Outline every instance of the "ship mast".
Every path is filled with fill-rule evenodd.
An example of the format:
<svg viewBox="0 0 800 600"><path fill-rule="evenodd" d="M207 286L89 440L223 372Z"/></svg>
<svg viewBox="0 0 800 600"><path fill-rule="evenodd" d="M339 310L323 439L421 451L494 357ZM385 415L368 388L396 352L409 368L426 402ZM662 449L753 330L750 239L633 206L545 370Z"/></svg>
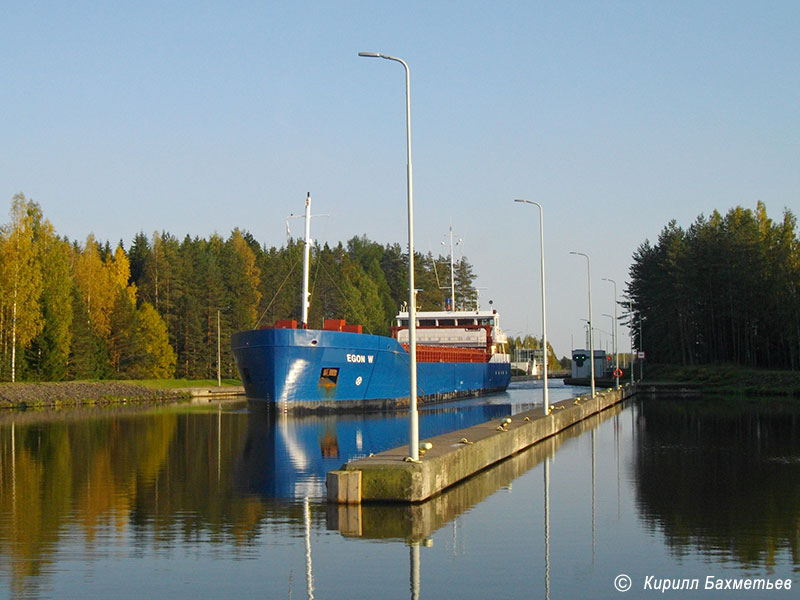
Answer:
<svg viewBox="0 0 800 600"><path fill-rule="evenodd" d="M302 296L301 317L302 329L308 329L308 315L310 303L309 281L310 263L310 251L311 243L310 232L311 210L311 198L309 192L306 199L305 206L305 233L304 240Z"/></svg>
<svg viewBox="0 0 800 600"><path fill-rule="evenodd" d="M451 295L451 309L454 313L456 311L455 292L455 283L454 260L454 253L453 232L452 223L449 228L450 246L450 255ZM460 244L463 240L459 239L456 245Z"/></svg>

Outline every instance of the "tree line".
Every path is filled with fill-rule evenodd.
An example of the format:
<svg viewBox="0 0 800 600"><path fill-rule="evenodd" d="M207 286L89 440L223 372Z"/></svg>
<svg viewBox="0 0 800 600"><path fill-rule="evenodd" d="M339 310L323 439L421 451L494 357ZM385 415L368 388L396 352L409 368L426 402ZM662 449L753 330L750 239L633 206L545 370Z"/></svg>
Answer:
<svg viewBox="0 0 800 600"><path fill-rule="evenodd" d="M531 335L518 336L508 336L508 344L507 351L511 356L513 362L516 348L527 349L542 350L542 339ZM550 342L547 342L547 365L549 370L559 370L568 368L570 364L568 357L562 357L562 359L558 359Z"/></svg>
<svg viewBox="0 0 800 600"><path fill-rule="evenodd" d="M672 221L661 232L655 245L646 240L634 254L627 291L632 303L632 313L628 315L637 348L645 350L647 361L687 365L726 363L754 367L797 369L800 365L800 244L796 232L796 218L787 208L778 223L768 218L765 205L759 201L755 210L735 207L724 216L715 210L708 218L701 215L685 230Z"/></svg>
<svg viewBox="0 0 800 600"><path fill-rule="evenodd" d="M127 250L121 240L115 247L90 235L83 244L58 236L37 203L18 193L11 201L10 222L0 228L0 381L55 381L81 379L214 378L217 374L217 347L221 348L220 373L227 378L238 378L230 347L231 333L300 317L303 242L291 239L281 248L263 246L249 233L235 228L226 239L217 234L205 238L186 236L180 240L168 232L137 233ZM399 244L381 245L362 236L334 246L325 245L312 247L310 327L321 328L324 318L340 318L363 326L366 332L388 335L392 319L408 296L408 257ZM441 310L450 291L449 259L415 253L415 277L419 310ZM473 307L476 302L473 268L465 257L456 263L455 276L456 307Z"/></svg>

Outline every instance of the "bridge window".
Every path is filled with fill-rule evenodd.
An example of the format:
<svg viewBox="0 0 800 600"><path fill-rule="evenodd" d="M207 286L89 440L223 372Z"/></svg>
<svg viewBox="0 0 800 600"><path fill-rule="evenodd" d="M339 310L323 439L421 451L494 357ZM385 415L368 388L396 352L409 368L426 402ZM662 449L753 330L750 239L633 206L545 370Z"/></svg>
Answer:
<svg viewBox="0 0 800 600"><path fill-rule="evenodd" d="M331 387L336 386L338 379L338 368L323 368L320 377L319 381L319 385L327 387Z"/></svg>

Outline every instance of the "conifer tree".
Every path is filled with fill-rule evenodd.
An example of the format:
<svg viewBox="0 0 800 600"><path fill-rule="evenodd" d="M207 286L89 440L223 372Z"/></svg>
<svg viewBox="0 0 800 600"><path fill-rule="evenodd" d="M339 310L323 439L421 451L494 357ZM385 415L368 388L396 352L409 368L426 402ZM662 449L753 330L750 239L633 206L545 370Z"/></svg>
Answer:
<svg viewBox="0 0 800 600"><path fill-rule="evenodd" d="M131 299L126 289L117 285L117 294L110 318L110 331L106 340L111 368L116 378L128 378L135 364L140 359L137 355L138 348L136 342L136 313L135 302Z"/></svg>
<svg viewBox="0 0 800 600"><path fill-rule="evenodd" d="M33 218L34 242L38 264L41 266L43 284L41 298L43 329L32 342L29 354L30 372L37 380L58 381L66 377L70 349L73 312L72 305L72 281L70 275L70 248L67 242L58 238L50 222L44 219L39 205L32 202L29 211Z"/></svg>
<svg viewBox="0 0 800 600"><path fill-rule="evenodd" d="M723 216L715 210L707 219L701 215L686 232L672 222L661 233L656 244L643 243L634 255L628 292L634 303L633 322L642 325L644 348L636 326L633 330L637 348L646 350L649 361L683 364L705 364L713 362L726 362L748 366L799 368L800 360L800 278L798 274L798 245L795 217L787 210L781 223L777 224L768 218L765 205L758 202L755 211L736 206Z"/></svg>
<svg viewBox="0 0 800 600"><path fill-rule="evenodd" d="M73 284L72 293L72 307L73 311L70 352L67 371L67 378L73 380L81 380L104 379L111 376L111 370L108 358L108 354L104 340L96 334L91 322L91 318L82 293L77 286Z"/></svg>
<svg viewBox="0 0 800 600"><path fill-rule="evenodd" d="M466 257L462 257L457 264L455 276L455 286L457 303L456 305L459 310L471 310L475 308L476 304L476 291L473 284L475 278L472 265L469 262Z"/></svg>
<svg viewBox="0 0 800 600"><path fill-rule="evenodd" d="M207 330L206 347L210 354L210 366L215 369L217 343L222 350L221 361L227 376L234 375L233 359L230 349L230 336L232 332L254 328L258 315L258 310L261 297L260 286L260 270L256 262L256 254L239 229L235 229L223 246L218 248L219 256L212 264L219 264L218 272L209 274L209 293L208 316L211 325ZM223 278L224 288L218 287L217 273ZM218 341L218 329L222 337Z"/></svg>
<svg viewBox="0 0 800 600"><path fill-rule="evenodd" d="M238 229L235 229L226 243L220 258L225 279L226 294L233 327L237 329L248 329L253 327L257 318L261 294L259 289L261 278L260 270L257 265L255 254Z"/></svg>
<svg viewBox="0 0 800 600"><path fill-rule="evenodd" d="M339 286L345 305L343 318L352 323L362 325L365 331L373 333L386 328L386 320L377 283L365 273L360 264L351 260L346 253L341 253L339 257L339 265L338 272L341 276Z"/></svg>
<svg viewBox="0 0 800 600"><path fill-rule="evenodd" d="M150 245L148 238L143 232L139 232L135 236L128 253L130 264L131 277L130 282L136 284L141 297L145 294L143 282L145 269L145 265L152 251Z"/></svg>

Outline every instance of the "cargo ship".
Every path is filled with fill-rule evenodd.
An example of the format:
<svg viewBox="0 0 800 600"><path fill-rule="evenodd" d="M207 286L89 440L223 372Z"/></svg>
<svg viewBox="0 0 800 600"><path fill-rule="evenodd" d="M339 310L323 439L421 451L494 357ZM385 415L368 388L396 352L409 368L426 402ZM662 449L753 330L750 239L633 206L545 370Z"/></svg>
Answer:
<svg viewBox="0 0 800 600"><path fill-rule="evenodd" d="M407 407L409 403L408 311L401 307L391 327L391 337L364 333L363 327L338 319L325 319L322 329L308 329L307 322L309 297L308 288L310 196L306 200L306 237L304 260L302 320L282 320L269 327L234 333L231 340L232 351L248 398L274 404L282 409L383 410ZM503 391L508 387L511 375L510 356L504 352L507 339L502 331L497 310L442 310L416 313L417 393L419 403L439 402Z"/></svg>

